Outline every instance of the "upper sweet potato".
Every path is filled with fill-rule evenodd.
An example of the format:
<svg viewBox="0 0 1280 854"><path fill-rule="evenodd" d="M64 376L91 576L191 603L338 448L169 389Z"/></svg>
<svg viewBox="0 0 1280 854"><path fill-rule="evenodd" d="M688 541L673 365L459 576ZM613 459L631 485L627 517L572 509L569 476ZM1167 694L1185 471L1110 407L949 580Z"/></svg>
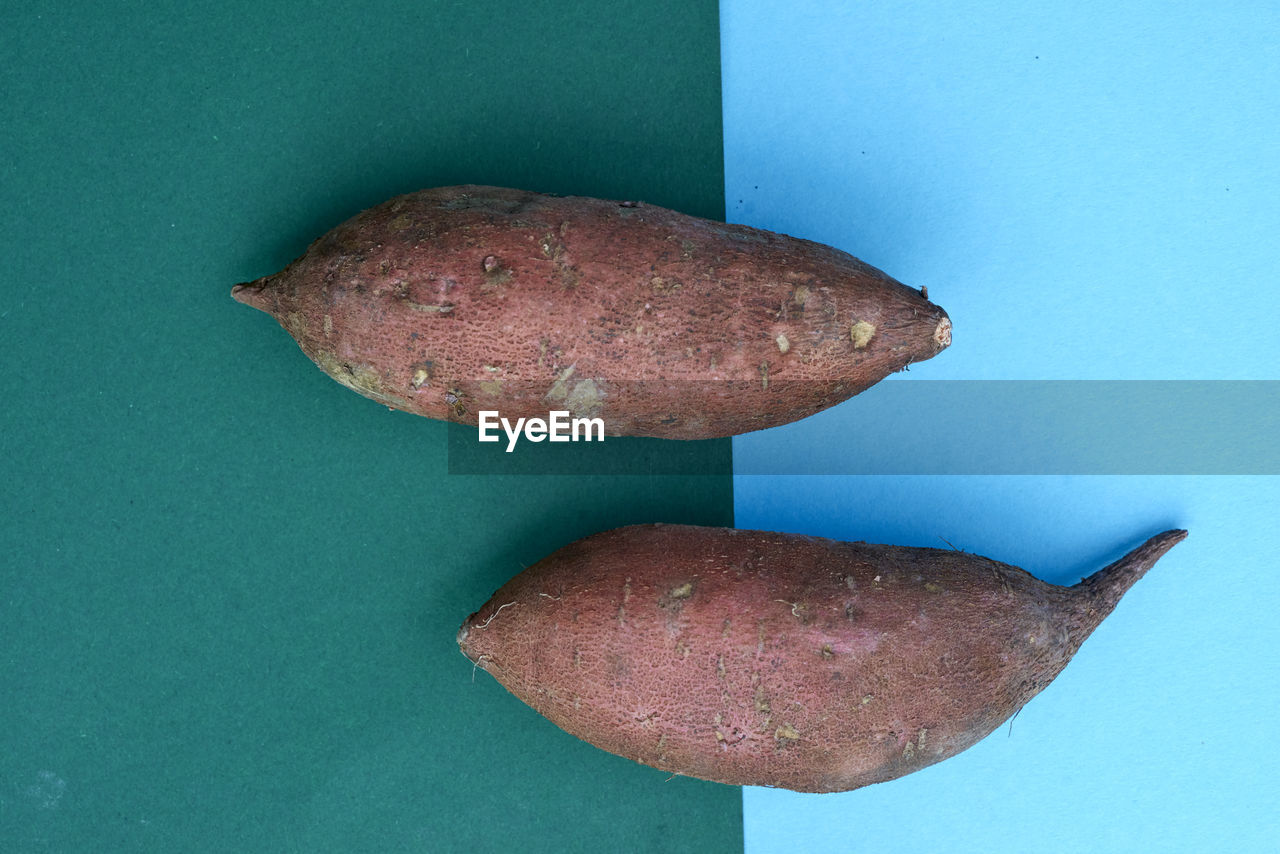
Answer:
<svg viewBox="0 0 1280 854"><path fill-rule="evenodd" d="M479 409L497 410L506 418L545 416L550 409L604 419L607 434L694 439L731 435L797 420L846 399L914 361L928 359L950 343L950 319L921 294L836 248L765 231L702 219L649 205L476 186L430 189L392 199L331 230L281 273L234 287L234 298L273 314L317 364L341 383L388 406L435 418L475 423Z"/></svg>

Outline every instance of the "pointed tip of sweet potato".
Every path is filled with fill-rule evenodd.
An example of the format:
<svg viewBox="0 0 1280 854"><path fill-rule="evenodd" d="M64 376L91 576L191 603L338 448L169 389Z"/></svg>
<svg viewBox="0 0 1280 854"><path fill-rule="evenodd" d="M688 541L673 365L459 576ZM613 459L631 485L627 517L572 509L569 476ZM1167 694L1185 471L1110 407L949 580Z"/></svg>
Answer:
<svg viewBox="0 0 1280 854"><path fill-rule="evenodd" d="M1086 613L1085 623L1090 631L1113 611L1122 596L1154 566L1156 562L1177 544L1187 537L1188 533L1185 529L1171 529L1154 536L1116 561L1082 580L1072 589L1081 592L1080 601Z"/></svg>
<svg viewBox="0 0 1280 854"><path fill-rule="evenodd" d="M269 311L268 301L265 294L267 279L260 279L255 281L237 284L231 289L231 297L239 302L264 311Z"/></svg>

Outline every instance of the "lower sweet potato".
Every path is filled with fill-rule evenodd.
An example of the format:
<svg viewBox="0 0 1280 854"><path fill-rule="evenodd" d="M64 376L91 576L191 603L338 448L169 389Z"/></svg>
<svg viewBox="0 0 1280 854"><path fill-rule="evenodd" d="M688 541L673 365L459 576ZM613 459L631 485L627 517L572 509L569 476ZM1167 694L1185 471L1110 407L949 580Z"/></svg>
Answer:
<svg viewBox="0 0 1280 854"><path fill-rule="evenodd" d="M732 784L773 786L809 792L841 791L896 778L956 754L986 736L1052 681L1127 589L1187 532L1167 531L1072 587L1050 585L1015 567L961 551L852 543L765 532L669 525L620 528L568 545L511 580L463 624L457 640L466 656L526 703L570 733L610 752L674 773Z"/></svg>

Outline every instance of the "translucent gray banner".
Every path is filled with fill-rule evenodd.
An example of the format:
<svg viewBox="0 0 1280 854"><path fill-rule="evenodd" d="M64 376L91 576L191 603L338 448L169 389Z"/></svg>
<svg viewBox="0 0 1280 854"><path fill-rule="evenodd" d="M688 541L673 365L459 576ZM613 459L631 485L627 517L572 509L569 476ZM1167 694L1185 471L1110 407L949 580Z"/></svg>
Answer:
<svg viewBox="0 0 1280 854"><path fill-rule="evenodd" d="M1280 381L921 381L907 380L883 382L841 407L770 432L739 436L734 447L735 474L1280 474Z"/></svg>
<svg viewBox="0 0 1280 854"><path fill-rule="evenodd" d="M793 423L736 437L731 448L734 474L894 474L1092 474L1177 474L1280 475L1280 381L927 381L904 379L884 382L835 407ZM608 437L604 442L560 443L523 441L509 453L506 442L479 443L476 427L452 423L448 432L449 472L455 474L621 474L654 475L727 472L730 463L728 440L691 441ZM688 384L677 389L682 403L725 397L725 389L713 384ZM804 390L779 388L779 395L797 395Z"/></svg>

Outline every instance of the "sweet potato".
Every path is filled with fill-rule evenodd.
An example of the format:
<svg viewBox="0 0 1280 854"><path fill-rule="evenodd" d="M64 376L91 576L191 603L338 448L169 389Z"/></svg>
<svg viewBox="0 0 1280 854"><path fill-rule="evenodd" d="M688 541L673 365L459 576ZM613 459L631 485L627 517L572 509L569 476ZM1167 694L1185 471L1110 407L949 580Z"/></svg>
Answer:
<svg viewBox="0 0 1280 854"><path fill-rule="evenodd" d="M1123 595L1186 531L1169 530L1070 588L1048 584L1015 567L961 551L840 542L813 537L691 526L633 526L595 535L563 548L512 579L463 624L457 639L465 655L527 704L570 733L599 747L669 772L731 784L773 786L808 792L844 791L898 777L952 756L979 741L1049 684Z"/></svg>
<svg viewBox="0 0 1280 854"><path fill-rule="evenodd" d="M421 190L367 210L327 233L280 273L234 287L234 298L272 314L321 368L347 387L396 409L475 425L480 410L496 410L504 418L545 417L551 409L604 420L606 434L695 439L736 434L797 420L848 398L911 363L931 357L951 342L948 315L918 292L835 248L757 229L711 221L644 204L547 195L480 185Z"/></svg>

